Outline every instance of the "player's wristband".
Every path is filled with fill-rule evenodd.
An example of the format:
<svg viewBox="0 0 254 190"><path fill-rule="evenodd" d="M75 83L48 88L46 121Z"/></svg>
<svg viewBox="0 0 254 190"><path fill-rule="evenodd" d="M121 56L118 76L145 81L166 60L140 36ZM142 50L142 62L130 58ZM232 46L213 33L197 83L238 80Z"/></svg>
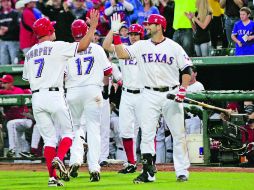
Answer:
<svg viewBox="0 0 254 190"><path fill-rule="evenodd" d="M120 35L113 35L113 41L114 45L118 45L122 44L121 40Z"/></svg>

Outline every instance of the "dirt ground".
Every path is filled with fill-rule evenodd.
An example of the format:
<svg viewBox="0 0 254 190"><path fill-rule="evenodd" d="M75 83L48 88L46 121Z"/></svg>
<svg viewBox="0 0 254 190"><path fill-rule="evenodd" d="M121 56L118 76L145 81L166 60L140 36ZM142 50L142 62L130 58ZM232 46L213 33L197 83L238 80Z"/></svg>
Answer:
<svg viewBox="0 0 254 190"><path fill-rule="evenodd" d="M37 171L47 171L46 165L44 164L24 164L10 163L0 162L0 171L32 171L36 172ZM254 173L254 168L250 168L230 167L217 167L197 166L191 166L189 171L202 172L239 172ZM110 166L104 167L101 168L102 172L105 171L117 171L121 169L123 165L119 164L111 164ZM172 164L158 164L157 167L158 171L174 171L174 169ZM83 166L82 166L80 170L83 171L87 171L87 166L85 165ZM137 169L141 170L141 165L139 164Z"/></svg>

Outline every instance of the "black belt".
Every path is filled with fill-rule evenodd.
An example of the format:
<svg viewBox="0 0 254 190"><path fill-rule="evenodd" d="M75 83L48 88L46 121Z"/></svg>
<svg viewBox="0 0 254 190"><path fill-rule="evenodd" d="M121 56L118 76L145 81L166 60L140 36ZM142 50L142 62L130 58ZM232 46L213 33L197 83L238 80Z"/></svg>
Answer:
<svg viewBox="0 0 254 190"><path fill-rule="evenodd" d="M132 90L122 87L123 90L130 93L137 94L141 93L141 90Z"/></svg>
<svg viewBox="0 0 254 190"><path fill-rule="evenodd" d="M161 92L166 92L170 90L173 90L177 87L179 86L177 85L173 86L172 88L168 87L155 88L151 87L145 86L146 89L148 89Z"/></svg>
<svg viewBox="0 0 254 190"><path fill-rule="evenodd" d="M57 87L52 87L48 88L48 91L59 91L59 88ZM40 89L32 91L32 94L36 93L40 91Z"/></svg>

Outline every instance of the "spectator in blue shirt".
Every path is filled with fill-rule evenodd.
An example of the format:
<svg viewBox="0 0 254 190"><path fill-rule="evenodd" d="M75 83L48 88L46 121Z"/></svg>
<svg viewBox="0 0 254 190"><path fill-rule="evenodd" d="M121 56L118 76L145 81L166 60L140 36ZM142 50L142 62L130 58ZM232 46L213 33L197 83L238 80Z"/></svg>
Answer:
<svg viewBox="0 0 254 190"><path fill-rule="evenodd" d="M121 20L125 21L125 24L129 26L131 23L130 19L130 15L133 13L134 7L131 3L126 0L110 0L105 3L105 15L109 17L110 17L115 13L117 13L121 15Z"/></svg>
<svg viewBox="0 0 254 190"><path fill-rule="evenodd" d="M129 16L130 18L130 20L132 24L137 22L138 16L138 11L139 7L143 6L142 5L140 0L129 0L130 3L134 6L133 13Z"/></svg>
<svg viewBox="0 0 254 190"><path fill-rule="evenodd" d="M236 22L233 29L231 37L232 39L236 44L236 46L235 55L239 56L240 55L254 55L254 22L248 18L251 16L251 10L247 7L242 7L240 10L240 18L241 20Z"/></svg>
<svg viewBox="0 0 254 190"><path fill-rule="evenodd" d="M152 14L160 14L158 9L155 5L154 7L152 0L141 0L143 6L140 6L138 9L138 18L137 23L141 25L142 25L144 21L146 21L148 17Z"/></svg>

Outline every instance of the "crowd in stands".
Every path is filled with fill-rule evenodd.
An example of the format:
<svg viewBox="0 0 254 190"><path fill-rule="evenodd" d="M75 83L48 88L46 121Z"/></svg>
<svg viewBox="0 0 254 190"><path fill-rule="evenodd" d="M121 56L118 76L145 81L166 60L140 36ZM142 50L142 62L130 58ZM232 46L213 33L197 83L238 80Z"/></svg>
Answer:
<svg viewBox="0 0 254 190"><path fill-rule="evenodd" d="M167 27L165 31L165 36L172 39L181 45L189 56L210 56L215 49L232 48L237 48L230 55L254 55L254 25L252 19L253 1L243 0L69 0L65 1L59 0L0 0L1 4L0 21L0 65L18 64L22 64L24 55L28 52L31 47L37 43L37 38L34 34L32 28L34 22L41 17L47 17L52 21L56 21L55 28L56 36L56 40L70 42L74 41L71 32L71 24L76 19L84 19L89 26L90 10L97 9L100 13L99 24L93 42L101 45L104 38L110 29L111 16L115 13L119 13L125 22L120 31L123 43L130 44L128 36L128 29L131 24L137 23L146 27L146 21L149 15L154 14L161 14L167 19ZM7 156L26 156L32 154L40 157L42 153L40 142L40 137L32 116L31 109L25 106L23 107L12 106L4 108L1 112L0 116L4 115L8 132L9 142L9 151ZM158 133L156 140L158 143L158 149L165 151L161 153L157 152L158 158L157 163L172 162L172 138L165 125L162 117L158 127ZM29 90L24 90L17 87L13 86L14 78L10 75L4 75L0 81L0 95L7 94L30 94ZM199 116L190 112L188 113L185 121L191 123L187 129L190 133L202 133L202 123ZM118 106L116 102L116 107L112 109L111 122L111 140L117 143L117 131L114 127L113 121L118 117ZM194 74L191 86L196 85L194 89L189 89L190 92L204 90L204 86L196 81L196 71L194 67ZM119 159L117 151L123 150L122 145L110 144L115 147L110 149L115 151L109 153L110 157ZM31 131L30 146L29 148L26 136L27 130ZM150 35L145 29L145 40ZM110 95L111 100L115 98L114 93ZM0 130L2 127L2 123L0 119ZM116 94L120 91L116 89ZM194 122L195 127L191 126Z"/></svg>
<svg viewBox="0 0 254 190"><path fill-rule="evenodd" d="M252 34L253 32L252 10L254 1L248 0L188 0L183 3L182 0L69 0L65 1L59 0L1 0L0 25L0 65L15 64L22 63L23 56L33 45L37 43L37 39L32 32L32 26L35 21L42 17L47 17L52 21L56 21L55 27L57 39L62 41L73 42L74 40L71 34L71 23L76 19L84 19L89 25L89 18L91 9L97 9L100 13L100 17L97 34L103 39L107 34L110 28L110 17L115 13L119 13L125 22L127 29L130 24L137 23L145 27L146 21L150 14L162 14L167 20L167 27L164 35L181 44L189 56L205 56L216 55L216 49L233 48L237 49L235 55L252 55L253 51L239 53L238 49L250 49L253 44ZM229 55L234 55L234 51L232 50ZM246 12L245 18L241 13ZM240 12L241 7L245 8ZM146 36L150 35L146 32ZM223 52L229 52L224 50Z"/></svg>

